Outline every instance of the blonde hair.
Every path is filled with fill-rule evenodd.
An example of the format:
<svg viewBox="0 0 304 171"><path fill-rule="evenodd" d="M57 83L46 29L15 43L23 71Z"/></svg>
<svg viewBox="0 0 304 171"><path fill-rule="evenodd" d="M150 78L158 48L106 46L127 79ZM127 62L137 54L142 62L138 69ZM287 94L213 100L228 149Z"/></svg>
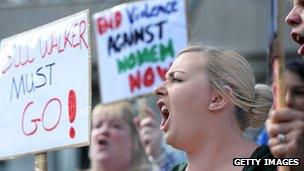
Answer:
<svg viewBox="0 0 304 171"><path fill-rule="evenodd" d="M267 118L268 112L272 104L273 100L271 89L269 86L261 84L255 85L255 79L252 68L248 62L239 54L233 51L229 50L200 46L193 46L191 45L185 49L180 52L178 56L184 53L189 52L193 52L200 53L202 58L204 58L204 69L209 79L211 84L217 91L230 99L236 106L236 110L235 114L241 129L243 130L248 127L257 127L264 123ZM225 91L224 86L229 86L232 90L232 95Z"/></svg>
<svg viewBox="0 0 304 171"><path fill-rule="evenodd" d="M104 115L116 118L119 118L123 120L128 126L130 130L130 134L132 141L133 146L132 151L132 166L133 170L139 167L149 167L148 160L143 148L140 143L139 136L135 127L134 122L133 124L134 111L131 103L126 101L122 101L124 102L119 102L105 105L103 104L99 104L94 107L92 113L92 121L97 116Z"/></svg>

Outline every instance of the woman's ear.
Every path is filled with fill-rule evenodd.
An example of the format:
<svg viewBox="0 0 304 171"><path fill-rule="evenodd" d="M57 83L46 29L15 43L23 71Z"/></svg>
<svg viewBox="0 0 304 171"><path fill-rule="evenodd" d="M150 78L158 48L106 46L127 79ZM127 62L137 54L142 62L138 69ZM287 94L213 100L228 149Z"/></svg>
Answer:
<svg viewBox="0 0 304 171"><path fill-rule="evenodd" d="M211 97L210 104L209 102L208 109L210 111L215 111L220 110L224 108L228 101L227 95L226 97L224 94L217 92L219 91L213 90ZM224 86L224 90L228 93L226 94L232 94L232 91L230 87L228 86Z"/></svg>

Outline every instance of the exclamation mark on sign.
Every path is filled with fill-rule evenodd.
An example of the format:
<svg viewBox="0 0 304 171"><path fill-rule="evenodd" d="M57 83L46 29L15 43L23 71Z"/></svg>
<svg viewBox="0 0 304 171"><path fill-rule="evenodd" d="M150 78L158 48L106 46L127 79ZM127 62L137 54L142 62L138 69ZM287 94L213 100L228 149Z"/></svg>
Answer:
<svg viewBox="0 0 304 171"><path fill-rule="evenodd" d="M76 105L77 107L76 100L76 94L74 90L70 90L69 92L68 99L68 106L69 116L69 120L71 124L75 121L76 115L76 109L77 111ZM74 138L76 133L74 128L73 127L72 125L69 131L69 134L70 138Z"/></svg>

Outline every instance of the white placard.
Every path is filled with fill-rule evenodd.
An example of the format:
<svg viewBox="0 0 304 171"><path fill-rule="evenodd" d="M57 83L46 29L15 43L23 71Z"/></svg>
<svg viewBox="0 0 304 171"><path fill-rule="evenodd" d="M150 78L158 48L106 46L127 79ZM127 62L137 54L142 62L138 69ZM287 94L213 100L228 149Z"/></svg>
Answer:
<svg viewBox="0 0 304 171"><path fill-rule="evenodd" d="M185 4L184 0L152 0L148 1L140 1L121 5L95 14L94 17L94 25L97 44L98 58L101 92L102 102L107 103L152 93L153 89L160 84L166 72L169 68L178 52L187 45L187 34L185 10Z"/></svg>
<svg viewBox="0 0 304 171"><path fill-rule="evenodd" d="M90 124L89 117L91 106L90 69L91 71L89 28L89 11L87 10L17 35L1 40L0 63L0 135L1 139L0 154L0 159L4 159L29 153L33 153L70 146L80 146L87 145L89 141Z"/></svg>

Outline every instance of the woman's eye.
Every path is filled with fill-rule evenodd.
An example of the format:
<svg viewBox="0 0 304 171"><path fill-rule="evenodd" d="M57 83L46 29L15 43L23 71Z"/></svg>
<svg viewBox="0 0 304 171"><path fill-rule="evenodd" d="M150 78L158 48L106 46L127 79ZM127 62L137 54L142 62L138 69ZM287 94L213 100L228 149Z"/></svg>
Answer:
<svg viewBox="0 0 304 171"><path fill-rule="evenodd" d="M93 124L93 128L99 128L103 125L100 123L96 124Z"/></svg>
<svg viewBox="0 0 304 171"><path fill-rule="evenodd" d="M299 3L301 6L304 6L304 1L302 0L300 0Z"/></svg>
<svg viewBox="0 0 304 171"><path fill-rule="evenodd" d="M174 77L171 77L172 82L182 82L182 80L178 78Z"/></svg>
<svg viewBox="0 0 304 171"><path fill-rule="evenodd" d="M298 90L297 90L293 92L293 95L297 96L295 95L302 95L300 96L304 95L304 91Z"/></svg>
<svg viewBox="0 0 304 171"><path fill-rule="evenodd" d="M117 129L121 129L123 127L119 124L113 124L112 126Z"/></svg>

